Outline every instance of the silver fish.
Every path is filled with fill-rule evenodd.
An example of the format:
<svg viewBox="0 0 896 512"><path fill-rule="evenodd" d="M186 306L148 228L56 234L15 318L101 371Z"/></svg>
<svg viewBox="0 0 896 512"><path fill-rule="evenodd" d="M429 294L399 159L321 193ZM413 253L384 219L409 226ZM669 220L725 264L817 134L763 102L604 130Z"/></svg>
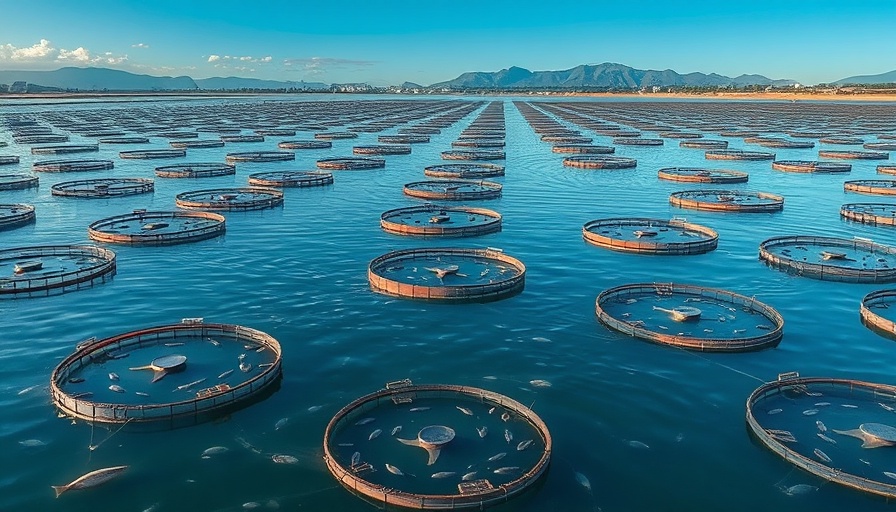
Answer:
<svg viewBox="0 0 896 512"><path fill-rule="evenodd" d="M896 412L896 409L886 404L882 403L878 403L881 407L890 412Z"/></svg>
<svg viewBox="0 0 896 512"><path fill-rule="evenodd" d="M474 414L473 413L469 408L458 406L455 407L461 412L466 415L472 416Z"/></svg>
<svg viewBox="0 0 896 512"><path fill-rule="evenodd" d="M495 411L496 407L492 407L488 410L488 414L492 414Z"/></svg>
<svg viewBox="0 0 896 512"><path fill-rule="evenodd" d="M109 389L114 392L121 393L125 393L126 391L125 389L118 385L114 384L110 385L108 389Z"/></svg>
<svg viewBox="0 0 896 512"><path fill-rule="evenodd" d="M359 420L355 422L355 425L365 425L375 421L375 418L370 417L366 417Z"/></svg>
<svg viewBox="0 0 896 512"><path fill-rule="evenodd" d="M361 456L360 452L355 451L357 452L354 452L351 458L351 462L352 466L359 465Z"/></svg>
<svg viewBox="0 0 896 512"><path fill-rule="evenodd" d="M857 408L858 408L858 406L853 404L841 404L841 407L854 409Z"/></svg>
<svg viewBox="0 0 896 512"><path fill-rule="evenodd" d="M222 446L215 446L208 448L201 453L201 458L206 459L210 458L211 456L216 455L222 454L229 451L229 448Z"/></svg>
<svg viewBox="0 0 896 512"><path fill-rule="evenodd" d="M370 433L368 440L372 440L378 437L382 432L382 430L381 429L377 429Z"/></svg>
<svg viewBox="0 0 896 512"><path fill-rule="evenodd" d="M134 393L139 396L147 397L151 396L147 393L138 391Z"/></svg>
<svg viewBox="0 0 896 512"><path fill-rule="evenodd" d="M401 432L402 428L402 426L400 425L395 427L391 430L390 436L394 436Z"/></svg>
<svg viewBox="0 0 896 512"><path fill-rule="evenodd" d="M530 439L518 443L517 448L518 451L522 451L526 449L531 446L534 442L534 440Z"/></svg>
<svg viewBox="0 0 896 512"><path fill-rule="evenodd" d="M297 464L298 460L295 456L280 454L276 454L272 456L273 462L283 464Z"/></svg>
<svg viewBox="0 0 896 512"><path fill-rule="evenodd" d="M307 408L307 410L309 413L313 413L321 409L323 407L320 405L315 405Z"/></svg>
<svg viewBox="0 0 896 512"><path fill-rule="evenodd" d="M285 417L277 421L274 426L275 430L278 430L284 427L288 423L289 419Z"/></svg>
<svg viewBox="0 0 896 512"><path fill-rule="evenodd" d="M511 466L507 467L502 467L497 469L493 471L493 473L501 475L508 474L519 471L520 468L516 466Z"/></svg>
<svg viewBox="0 0 896 512"><path fill-rule="evenodd" d="M807 409L809 410L804 410L802 414L808 416L816 415L819 411L818 409Z"/></svg>
<svg viewBox="0 0 896 512"><path fill-rule="evenodd" d="M784 411L780 408L774 408L776 409L769 410L767 413L767 414L772 415L778 414Z"/></svg>
<svg viewBox="0 0 896 512"><path fill-rule="evenodd" d="M816 425L820 433L826 433L828 429L827 428L825 424L821 421L817 419L816 424Z"/></svg>
<svg viewBox="0 0 896 512"><path fill-rule="evenodd" d="M649 446L645 443L635 440L633 440L628 442L629 446L639 449L649 449Z"/></svg>
<svg viewBox="0 0 896 512"><path fill-rule="evenodd" d="M550 387L553 385L549 381L541 379L530 380L530 385L537 387Z"/></svg>
<svg viewBox="0 0 896 512"><path fill-rule="evenodd" d="M426 411L430 409L430 407L415 407L408 410L411 412L419 412Z"/></svg>
<svg viewBox="0 0 896 512"><path fill-rule="evenodd" d="M96 486L106 482L114 478L130 466L115 466L96 470L83 475L70 483L62 486L52 486L56 494L57 499L63 493L70 490L75 490L84 489Z"/></svg>
<svg viewBox="0 0 896 512"><path fill-rule="evenodd" d="M33 385L19 391L16 395L23 395L39 387L39 385Z"/></svg>
<svg viewBox="0 0 896 512"><path fill-rule="evenodd" d="M782 488L782 492L790 496L798 495L802 494L806 494L810 492L818 490L818 487L813 486L806 484L798 484L793 486L785 488Z"/></svg>
<svg viewBox="0 0 896 512"><path fill-rule="evenodd" d="M197 380L177 387L175 390L178 391L186 390L205 381L206 379L207 378L202 378Z"/></svg>
<svg viewBox="0 0 896 512"><path fill-rule="evenodd" d="M506 456L506 452L502 452L488 458L488 461L491 462L497 461L505 457Z"/></svg>
<svg viewBox="0 0 896 512"><path fill-rule="evenodd" d="M164 346L169 347L173 347L182 346L185 344L181 342L172 342L170 343L165 343Z"/></svg>
<svg viewBox="0 0 896 512"><path fill-rule="evenodd" d="M896 473L890 472L883 472L884 475L892 479L896 479Z"/></svg>
<svg viewBox="0 0 896 512"><path fill-rule="evenodd" d="M354 443L338 443L338 446L343 447L353 447L354 445Z"/></svg>
<svg viewBox="0 0 896 512"><path fill-rule="evenodd" d="M474 479L477 473L476 471L472 471L472 472L467 473L462 476L462 481L469 481Z"/></svg>
<svg viewBox="0 0 896 512"><path fill-rule="evenodd" d="M439 472L432 474L431 478L436 479L440 479L452 477L456 475L456 472Z"/></svg>
<svg viewBox="0 0 896 512"><path fill-rule="evenodd" d="M829 402L819 402L814 404L816 408L817 407L824 407L829 406L832 404Z"/></svg>
<svg viewBox="0 0 896 512"><path fill-rule="evenodd" d="M386 463L385 466L387 470L391 473L399 476L403 476L404 474L400 469L390 464Z"/></svg>
<svg viewBox="0 0 896 512"><path fill-rule="evenodd" d="M47 443L37 439L27 439L29 440L20 441L19 443L21 446L28 447L38 447L45 446Z"/></svg>
<svg viewBox="0 0 896 512"><path fill-rule="evenodd" d="M576 481L586 489L590 493L592 489L590 482L586 476L582 473L576 472L575 475Z"/></svg>
<svg viewBox="0 0 896 512"><path fill-rule="evenodd" d="M486 426L482 426L484 427L477 427L477 431L480 437L481 438L487 437L486 436L488 432L488 427Z"/></svg>
<svg viewBox="0 0 896 512"><path fill-rule="evenodd" d="M215 346L220 346L220 342L211 338L206 338L206 341L210 343Z"/></svg>
<svg viewBox="0 0 896 512"><path fill-rule="evenodd" d="M74 384L81 383L85 382L85 379L80 377L73 377L68 379L68 382Z"/></svg>
<svg viewBox="0 0 896 512"><path fill-rule="evenodd" d="M821 460L827 463L831 463L832 459L824 452L816 447L813 452L816 457Z"/></svg>
<svg viewBox="0 0 896 512"><path fill-rule="evenodd" d="M251 364L247 363L243 361L239 363L239 368L242 372L247 373L250 371L252 367Z"/></svg>
<svg viewBox="0 0 896 512"><path fill-rule="evenodd" d="M513 436L511 432L507 429L505 429L504 432L504 437L508 444L513 440Z"/></svg>
<svg viewBox="0 0 896 512"><path fill-rule="evenodd" d="M234 372L233 368L222 373L217 377L219 380L227 377L233 373Z"/></svg>
<svg viewBox="0 0 896 512"><path fill-rule="evenodd" d="M816 435L821 439L832 444L837 444L836 440L833 439L821 433L817 433Z"/></svg>
<svg viewBox="0 0 896 512"><path fill-rule="evenodd" d="M111 381L119 381L120 379L119 375L113 372L109 372L108 376Z"/></svg>

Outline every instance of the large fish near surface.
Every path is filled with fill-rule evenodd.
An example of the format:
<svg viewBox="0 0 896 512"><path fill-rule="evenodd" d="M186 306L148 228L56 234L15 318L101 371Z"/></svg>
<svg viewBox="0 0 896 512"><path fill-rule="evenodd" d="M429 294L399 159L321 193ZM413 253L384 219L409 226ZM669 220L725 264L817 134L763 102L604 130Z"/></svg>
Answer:
<svg viewBox="0 0 896 512"><path fill-rule="evenodd" d="M117 466L115 467L104 468L90 472L80 477L68 484L61 486L52 486L56 494L57 499L63 493L70 490L75 490L84 489L97 486L114 478L130 466Z"/></svg>

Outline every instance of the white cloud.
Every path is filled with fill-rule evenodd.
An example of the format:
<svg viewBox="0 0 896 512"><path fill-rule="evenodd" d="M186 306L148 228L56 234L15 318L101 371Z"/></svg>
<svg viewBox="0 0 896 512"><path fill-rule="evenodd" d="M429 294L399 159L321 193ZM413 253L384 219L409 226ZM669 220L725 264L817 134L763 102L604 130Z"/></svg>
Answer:
<svg viewBox="0 0 896 512"><path fill-rule="evenodd" d="M209 55L207 62L212 63L210 62L215 62L221 59L222 58L218 55L216 55L212 54L214 55Z"/></svg>
<svg viewBox="0 0 896 512"><path fill-rule="evenodd" d="M260 57L248 56L242 56L218 55L214 54L209 56L207 62L212 63L212 62L231 61L236 62L257 64L262 63L269 63L273 61L273 57L271 56ZM216 65L216 67L226 67L228 66ZM241 69L235 67L232 69ZM247 67L242 69L248 69Z"/></svg>
<svg viewBox="0 0 896 512"><path fill-rule="evenodd" d="M151 47L147 44L143 43L138 43L130 45L133 48L138 48L147 49Z"/></svg>
<svg viewBox="0 0 896 512"><path fill-rule="evenodd" d="M70 60L78 62L89 62L91 59L89 51L82 47L78 47L77 49L70 51L64 49L60 49L56 58L56 60L63 61L68 61Z"/></svg>
<svg viewBox="0 0 896 512"><path fill-rule="evenodd" d="M81 65L97 64L102 65L121 65L128 61L128 55L118 55L111 52L105 52L100 55L93 55L87 48L80 46L72 50L57 48L47 39L42 39L37 43L29 47L18 48L9 43L0 45L0 63L12 63L35 66L39 67L59 63Z"/></svg>
<svg viewBox="0 0 896 512"><path fill-rule="evenodd" d="M52 59L56 52L56 49L52 47L50 41L42 38L40 42L29 47L22 48L18 48L9 43L0 46L0 61L36 61Z"/></svg>

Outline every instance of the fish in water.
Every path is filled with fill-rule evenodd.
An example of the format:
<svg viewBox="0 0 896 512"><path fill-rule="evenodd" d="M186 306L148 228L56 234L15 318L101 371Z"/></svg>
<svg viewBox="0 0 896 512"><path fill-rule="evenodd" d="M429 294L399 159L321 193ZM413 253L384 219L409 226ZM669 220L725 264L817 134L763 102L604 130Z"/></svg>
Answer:
<svg viewBox="0 0 896 512"><path fill-rule="evenodd" d="M359 464L361 456L360 452L356 451L357 452L354 452L351 458L351 464L354 466Z"/></svg>
<svg viewBox="0 0 896 512"><path fill-rule="evenodd" d="M139 396L147 397L151 396L147 393L138 391L134 393Z"/></svg>
<svg viewBox="0 0 896 512"><path fill-rule="evenodd" d="M821 439L832 444L837 444L836 440L833 439L821 433L817 433L816 435Z"/></svg>
<svg viewBox="0 0 896 512"><path fill-rule="evenodd" d="M108 375L108 376L111 381L118 381L121 379L120 378L118 374L114 372L110 372Z"/></svg>
<svg viewBox="0 0 896 512"><path fill-rule="evenodd" d="M462 476L462 481L469 481L474 479L477 473L476 471L472 471L472 472L467 473Z"/></svg>
<svg viewBox="0 0 896 512"><path fill-rule="evenodd" d="M767 414L772 415L778 414L784 411L780 408L776 408L774 409L769 410Z"/></svg>
<svg viewBox="0 0 896 512"><path fill-rule="evenodd" d="M552 385L549 381L541 379L530 380L530 384L535 387L551 387Z"/></svg>
<svg viewBox="0 0 896 512"><path fill-rule="evenodd" d="M248 363L244 361L240 361L239 368L242 372L247 373L251 370L252 366Z"/></svg>
<svg viewBox="0 0 896 512"><path fill-rule="evenodd" d="M234 370L232 369L231 369L222 373L217 377L219 380L227 377L232 374Z"/></svg>
<svg viewBox="0 0 896 512"><path fill-rule="evenodd" d="M381 429L377 429L370 433L368 440L372 440L378 437L382 432L382 430Z"/></svg>
<svg viewBox="0 0 896 512"><path fill-rule="evenodd" d="M813 452L816 457L824 462L829 463L833 462L832 461L832 460L826 453L821 450L817 448L813 450Z"/></svg>
<svg viewBox="0 0 896 512"><path fill-rule="evenodd" d="M496 407L492 407L488 410L488 414L492 414L495 411Z"/></svg>
<svg viewBox="0 0 896 512"><path fill-rule="evenodd" d="M889 478L894 479L896 479L896 473L890 472L883 472L883 474Z"/></svg>
<svg viewBox="0 0 896 512"><path fill-rule="evenodd" d="M786 488L782 488L782 492L790 496L805 494L818 490L818 487L813 486L806 484L799 484Z"/></svg>
<svg viewBox="0 0 896 512"><path fill-rule="evenodd" d="M353 447L354 445L354 443L338 443L338 446L343 447Z"/></svg>
<svg viewBox="0 0 896 512"><path fill-rule="evenodd" d="M590 482L586 476L582 473L576 472L575 475L576 481L586 489L590 493L592 489Z"/></svg>
<svg viewBox="0 0 896 512"><path fill-rule="evenodd" d="M47 443L37 439L27 439L29 440L20 441L19 443L21 446L28 447L38 447L45 446Z"/></svg>
<svg viewBox="0 0 896 512"><path fill-rule="evenodd" d="M276 422L274 426L275 430L278 430L286 426L289 420L289 419L285 417L280 419Z"/></svg>
<svg viewBox="0 0 896 512"><path fill-rule="evenodd" d="M504 432L504 437L508 444L513 440L513 436L511 432L507 429L505 429Z"/></svg>
<svg viewBox="0 0 896 512"><path fill-rule="evenodd" d="M96 470L83 475L70 483L62 486L52 486L56 494L57 499L63 493L70 490L75 490L84 489L96 486L106 482L114 478L130 466L115 466Z"/></svg>
<svg viewBox="0 0 896 512"><path fill-rule="evenodd" d="M214 346L220 346L220 342L211 338L206 338L207 343L208 342Z"/></svg>
<svg viewBox="0 0 896 512"><path fill-rule="evenodd" d="M502 467L497 469L492 472L496 474L503 475L513 473L517 471L519 471L520 468L516 466L509 466L507 467Z"/></svg>
<svg viewBox="0 0 896 512"><path fill-rule="evenodd" d="M878 403L881 407L890 412L896 412L896 409L886 404L882 403ZM21 394L22 394L22 392L18 393Z"/></svg>
<svg viewBox="0 0 896 512"><path fill-rule="evenodd" d="M821 421L817 419L816 424L816 425L820 433L826 433L828 429L827 428L825 424Z"/></svg>
<svg viewBox="0 0 896 512"><path fill-rule="evenodd" d="M386 463L385 466L387 470L391 473L399 476L403 476L404 474L400 469L390 464Z"/></svg>
<svg viewBox="0 0 896 512"><path fill-rule="evenodd" d="M469 408L458 406L455 407L461 412L466 415L472 416L474 414L473 413Z"/></svg>
<svg viewBox="0 0 896 512"><path fill-rule="evenodd" d="M491 462L497 461L505 457L506 456L506 452L502 452L488 458L488 461Z"/></svg>
<svg viewBox="0 0 896 512"><path fill-rule="evenodd" d="M430 409L430 407L415 407L408 410L411 412L419 412L426 411Z"/></svg>
<svg viewBox="0 0 896 512"><path fill-rule="evenodd" d="M488 432L488 427L486 426L482 426L484 427L477 427L477 431L479 435L480 438L485 438Z"/></svg>
<svg viewBox="0 0 896 512"><path fill-rule="evenodd" d="M456 475L456 472L450 472L447 471L443 472L439 472L432 474L431 478L436 479L440 479L452 477Z"/></svg>
<svg viewBox="0 0 896 512"><path fill-rule="evenodd" d="M391 430L390 436L394 436L401 432L402 428L402 426L400 425L395 427Z"/></svg>
<svg viewBox="0 0 896 512"><path fill-rule="evenodd" d="M126 391L125 389L118 385L114 384L109 386L109 389L114 392L121 393L125 393Z"/></svg>
<svg viewBox="0 0 896 512"><path fill-rule="evenodd" d="M522 451L526 449L531 446L534 442L534 440L530 439L520 442L517 446L517 451Z"/></svg>
<svg viewBox="0 0 896 512"><path fill-rule="evenodd" d="M507 422L510 418L510 417L509 413L505 412L503 414L502 412L501 419L505 422Z"/></svg>
<svg viewBox="0 0 896 512"><path fill-rule="evenodd" d="M206 379L207 378L202 378L195 381L179 386L178 385L175 391L179 391L186 390L205 381Z"/></svg>
<svg viewBox="0 0 896 512"><path fill-rule="evenodd" d="M39 385L34 385L23 389L18 392L17 395L23 395L39 387Z"/></svg>
<svg viewBox="0 0 896 512"><path fill-rule="evenodd" d="M184 343L180 342L173 342L171 343L165 343L164 346L169 347L174 347L186 345Z"/></svg>
<svg viewBox="0 0 896 512"><path fill-rule="evenodd" d="M370 417L366 417L359 420L354 423L359 426L368 424L376 420L375 419L375 418Z"/></svg>
<svg viewBox="0 0 896 512"><path fill-rule="evenodd" d="M320 405L315 405L307 408L307 410L309 413L313 413L321 409L323 407Z"/></svg>
<svg viewBox="0 0 896 512"><path fill-rule="evenodd" d="M853 409L858 408L858 406L853 404L841 404L841 407Z"/></svg>
<svg viewBox="0 0 896 512"><path fill-rule="evenodd" d="M206 459L211 458L211 456L216 455L222 454L229 451L229 448L222 446L215 446L208 448L201 453L201 458Z"/></svg>
<svg viewBox="0 0 896 512"><path fill-rule="evenodd" d="M72 384L82 383L85 382L85 379L80 377L73 377L69 379L68 378L68 382Z"/></svg>
<svg viewBox="0 0 896 512"><path fill-rule="evenodd" d="M257 502L247 502L242 505L242 509L248 510L252 510L261 507L261 504Z"/></svg>
<svg viewBox="0 0 896 512"><path fill-rule="evenodd" d="M280 454L276 454L272 456L273 462L281 464L297 464L298 460L295 456Z"/></svg>
<svg viewBox="0 0 896 512"><path fill-rule="evenodd" d="M802 411L802 414L808 416L816 415L819 411L818 409L810 409Z"/></svg>
<svg viewBox="0 0 896 512"><path fill-rule="evenodd" d="M814 404L816 408L817 407L824 407L829 406L832 404L829 402L819 402Z"/></svg>
<svg viewBox="0 0 896 512"><path fill-rule="evenodd" d="M637 449L649 449L649 446L645 443L635 440L633 440L628 442L629 446L630 446Z"/></svg>

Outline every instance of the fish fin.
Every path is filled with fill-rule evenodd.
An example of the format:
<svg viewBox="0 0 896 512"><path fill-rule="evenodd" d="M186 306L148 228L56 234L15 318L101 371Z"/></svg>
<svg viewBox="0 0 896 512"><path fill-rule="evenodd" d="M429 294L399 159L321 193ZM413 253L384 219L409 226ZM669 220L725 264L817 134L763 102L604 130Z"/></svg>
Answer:
<svg viewBox="0 0 896 512"><path fill-rule="evenodd" d="M55 497L57 498L63 493L69 489L68 485L65 485L61 486L51 486L55 492Z"/></svg>
<svg viewBox="0 0 896 512"><path fill-rule="evenodd" d="M440 448L433 448L427 450L429 454L429 460L427 464L428 465L433 465L437 460L440 454Z"/></svg>

